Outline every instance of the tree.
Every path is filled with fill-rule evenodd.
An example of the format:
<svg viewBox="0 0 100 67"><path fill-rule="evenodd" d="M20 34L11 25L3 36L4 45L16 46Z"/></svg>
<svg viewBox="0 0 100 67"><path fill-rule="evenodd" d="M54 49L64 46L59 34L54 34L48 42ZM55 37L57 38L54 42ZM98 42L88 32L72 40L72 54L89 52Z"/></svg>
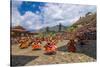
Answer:
<svg viewBox="0 0 100 67"><path fill-rule="evenodd" d="M88 14L87 12L85 16L87 16L91 14L92 14L92 12L88 12Z"/></svg>
<svg viewBox="0 0 100 67"><path fill-rule="evenodd" d="M62 25L63 24L59 23L59 30L58 30L60 33L61 29Z"/></svg>
<svg viewBox="0 0 100 67"><path fill-rule="evenodd" d="M49 27L46 27L46 32L49 32Z"/></svg>

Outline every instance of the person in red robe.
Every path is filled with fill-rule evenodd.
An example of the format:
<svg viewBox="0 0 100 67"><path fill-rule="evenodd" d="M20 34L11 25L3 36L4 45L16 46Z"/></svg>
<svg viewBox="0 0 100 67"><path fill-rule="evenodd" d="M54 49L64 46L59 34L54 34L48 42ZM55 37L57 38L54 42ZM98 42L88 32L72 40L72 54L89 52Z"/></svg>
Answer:
<svg viewBox="0 0 100 67"><path fill-rule="evenodd" d="M71 52L76 52L76 47L75 46L76 42L74 40L70 40L67 46L68 51Z"/></svg>

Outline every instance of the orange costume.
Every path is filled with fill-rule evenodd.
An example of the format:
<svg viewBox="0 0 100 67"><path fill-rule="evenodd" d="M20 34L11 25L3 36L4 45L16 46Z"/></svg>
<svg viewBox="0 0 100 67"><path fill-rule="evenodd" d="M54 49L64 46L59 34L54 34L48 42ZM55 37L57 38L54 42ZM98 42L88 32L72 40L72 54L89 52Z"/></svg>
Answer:
<svg viewBox="0 0 100 67"><path fill-rule="evenodd" d="M28 48L29 44L30 45L27 39L21 39L19 42L19 46L21 49L26 48Z"/></svg>
<svg viewBox="0 0 100 67"><path fill-rule="evenodd" d="M32 45L32 49L34 50L41 49L41 47L40 43L36 42Z"/></svg>
<svg viewBox="0 0 100 67"><path fill-rule="evenodd" d="M69 52L76 52L76 47L75 46L76 42L75 44L74 40L70 40L69 44L68 42L68 47L67 47Z"/></svg>
<svg viewBox="0 0 100 67"><path fill-rule="evenodd" d="M48 42L46 46L43 47L45 48L45 52L49 54L50 53L55 53L56 51L56 47L57 49L56 45L54 45L49 43Z"/></svg>
<svg viewBox="0 0 100 67"><path fill-rule="evenodd" d="M28 42L24 42L19 45L19 46L21 49L26 48L28 48L29 44Z"/></svg>

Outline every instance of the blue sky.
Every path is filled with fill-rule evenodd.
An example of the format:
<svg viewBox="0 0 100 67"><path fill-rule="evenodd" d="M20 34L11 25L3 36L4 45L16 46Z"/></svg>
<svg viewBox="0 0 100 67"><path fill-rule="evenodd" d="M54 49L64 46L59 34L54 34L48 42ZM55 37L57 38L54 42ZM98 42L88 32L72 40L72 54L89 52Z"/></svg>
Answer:
<svg viewBox="0 0 100 67"><path fill-rule="evenodd" d="M20 6L19 8L18 6L18 9L21 15L24 15L26 13L24 12L30 11L34 13L40 12L39 13L41 12L40 5L41 7L46 5L44 4L46 3L40 2L23 2Z"/></svg>
<svg viewBox="0 0 100 67"><path fill-rule="evenodd" d="M72 25L76 21L78 20L80 16L84 16L87 12L96 12L96 6L92 5L80 5L76 4L78 5L71 4L55 3L41 2L25 1L12 1L12 26L15 26L20 25L24 27L29 30L36 29L37 29L37 30L42 28L45 27L49 26L49 27L57 25L60 23L66 26Z"/></svg>

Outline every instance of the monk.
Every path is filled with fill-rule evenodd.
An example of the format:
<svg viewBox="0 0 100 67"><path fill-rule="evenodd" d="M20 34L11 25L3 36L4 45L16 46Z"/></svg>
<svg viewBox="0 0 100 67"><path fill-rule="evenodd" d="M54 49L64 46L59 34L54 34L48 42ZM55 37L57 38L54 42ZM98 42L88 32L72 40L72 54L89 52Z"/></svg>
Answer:
<svg viewBox="0 0 100 67"><path fill-rule="evenodd" d="M76 52L76 47L75 46L76 42L72 39L71 39L68 44L67 47L69 52Z"/></svg>

